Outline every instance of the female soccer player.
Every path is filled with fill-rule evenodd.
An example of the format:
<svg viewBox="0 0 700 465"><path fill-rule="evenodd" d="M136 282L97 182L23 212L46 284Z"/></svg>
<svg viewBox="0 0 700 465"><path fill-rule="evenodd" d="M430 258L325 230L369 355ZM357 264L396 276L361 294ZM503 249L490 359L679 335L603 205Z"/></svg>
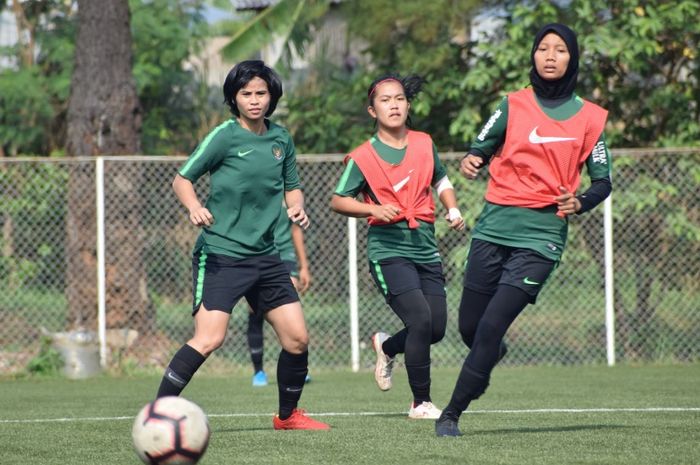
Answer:
<svg viewBox="0 0 700 465"><path fill-rule="evenodd" d="M274 231L283 197L287 207L287 217L305 229L309 224L297 173L294 143L286 130L267 119L273 113L282 94L281 82L273 70L258 60L241 62L230 71L223 86L224 98L234 116L209 133L178 172L173 183L175 194L188 211L190 222L203 228L193 252L194 335L174 356L165 372L157 396L179 395L206 358L223 343L232 309L241 297L245 297L253 311L262 313L275 331L282 347L277 364L277 379L279 395L279 412L273 419L274 429L326 430L330 428L327 424L313 420L297 408L308 369L308 337L301 305L286 268L274 246ZM210 176L210 193L205 206L201 206L192 184L207 172Z"/></svg>
<svg viewBox="0 0 700 465"><path fill-rule="evenodd" d="M369 218L368 251L370 271L386 301L406 327L392 336L380 332L373 335L372 343L377 355L375 379L380 389L385 391L391 388L394 357L399 353L405 353L405 363L413 398L408 417L437 419L441 411L432 403L430 393L430 346L443 338L446 326L446 298L444 276L435 238L435 208L431 188L435 189L440 200L448 212L446 216L451 228L463 230L464 223L456 202L454 190L438 158L436 149L429 135L408 129L410 101L421 89L423 80L416 76L402 78L394 74L377 78L368 89L368 112L378 125L376 134L345 157L346 167L331 201L332 210L348 216ZM362 202L355 198L362 193Z"/></svg>
<svg viewBox="0 0 700 465"><path fill-rule="evenodd" d="M461 171L467 179L474 179L484 164L490 163L490 178L485 197L486 203L474 229L465 272L459 315L459 329L464 341L470 348L449 403L436 423L436 435L441 436L459 436L458 420L463 411L486 390L492 370L502 354L501 343L508 328L528 303L534 304L541 288L559 262L565 246L569 215L584 213L603 201L611 193L610 160L603 133L608 112L574 94L578 75L579 52L575 33L565 25L549 23L537 33L532 46L530 78L532 86L510 94L503 100L477 137L461 164ZM591 187L581 195L575 196L584 164L592 181Z"/></svg>

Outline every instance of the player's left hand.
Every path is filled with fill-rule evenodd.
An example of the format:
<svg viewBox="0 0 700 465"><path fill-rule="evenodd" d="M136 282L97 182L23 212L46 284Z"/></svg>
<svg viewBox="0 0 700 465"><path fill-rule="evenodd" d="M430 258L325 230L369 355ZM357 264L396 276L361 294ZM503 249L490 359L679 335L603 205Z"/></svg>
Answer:
<svg viewBox="0 0 700 465"><path fill-rule="evenodd" d="M304 293L309 287L311 283L311 275L308 267L303 267L299 269L299 274L296 291L300 293Z"/></svg>
<svg viewBox="0 0 700 465"><path fill-rule="evenodd" d="M574 193L569 192L564 186L559 186L559 190L561 195L555 197L558 207L558 214L567 215L574 214L580 210L581 206L580 201L576 198Z"/></svg>
<svg viewBox="0 0 700 465"><path fill-rule="evenodd" d="M287 213L290 220L298 225L305 230L309 227L310 221L303 208L299 205L295 205L287 208Z"/></svg>

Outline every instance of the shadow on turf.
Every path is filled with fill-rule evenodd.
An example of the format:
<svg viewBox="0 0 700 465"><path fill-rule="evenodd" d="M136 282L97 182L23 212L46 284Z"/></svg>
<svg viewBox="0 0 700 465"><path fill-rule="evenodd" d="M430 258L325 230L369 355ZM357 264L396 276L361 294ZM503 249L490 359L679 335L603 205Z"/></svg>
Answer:
<svg viewBox="0 0 700 465"><path fill-rule="evenodd" d="M555 427L529 428L513 428L489 430L477 431L469 431L468 435L485 435L511 433L535 433L558 432L570 432L574 431L597 430L616 429L627 428L627 426L617 425L581 425L579 426Z"/></svg>

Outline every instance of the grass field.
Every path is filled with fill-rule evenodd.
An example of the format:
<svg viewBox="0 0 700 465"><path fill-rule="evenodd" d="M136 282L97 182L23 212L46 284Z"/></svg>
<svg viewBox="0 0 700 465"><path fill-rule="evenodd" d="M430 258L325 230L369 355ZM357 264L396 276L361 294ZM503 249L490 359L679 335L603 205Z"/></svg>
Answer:
<svg viewBox="0 0 700 465"><path fill-rule="evenodd" d="M495 370L489 391L464 414L459 426L466 435L460 438L435 438L433 421L412 421L405 418L410 396L403 368L396 372L394 389L383 394L375 387L371 373L312 372L313 380L305 390L301 406L333 426L330 432L278 432L271 429L271 417L277 402L276 387L251 388L249 376L196 377L183 394L200 405L209 414L213 437L201 465L228 464L401 464L608 464L700 464L700 364L687 365L595 367L500 367ZM67 464L124 465L140 463L131 448L130 432L134 415L153 395L159 382L158 377L111 378L104 376L76 382L59 378L0 380L0 464ZM433 372L433 400L441 407L448 401L458 370L440 369Z"/></svg>

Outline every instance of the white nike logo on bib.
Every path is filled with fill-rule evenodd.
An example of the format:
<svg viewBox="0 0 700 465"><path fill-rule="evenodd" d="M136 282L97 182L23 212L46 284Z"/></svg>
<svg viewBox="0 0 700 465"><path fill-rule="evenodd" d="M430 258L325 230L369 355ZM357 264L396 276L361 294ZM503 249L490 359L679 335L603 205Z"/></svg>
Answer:
<svg viewBox="0 0 700 465"><path fill-rule="evenodd" d="M554 142L567 141L576 140L576 138L568 137L546 137L538 135L537 132L538 127L535 127L529 135L529 142L535 144L542 144Z"/></svg>
<svg viewBox="0 0 700 465"><path fill-rule="evenodd" d="M405 178L394 185L393 184L393 188L394 192L398 192L410 179L410 174L414 171L413 169L409 171L409 175Z"/></svg>

